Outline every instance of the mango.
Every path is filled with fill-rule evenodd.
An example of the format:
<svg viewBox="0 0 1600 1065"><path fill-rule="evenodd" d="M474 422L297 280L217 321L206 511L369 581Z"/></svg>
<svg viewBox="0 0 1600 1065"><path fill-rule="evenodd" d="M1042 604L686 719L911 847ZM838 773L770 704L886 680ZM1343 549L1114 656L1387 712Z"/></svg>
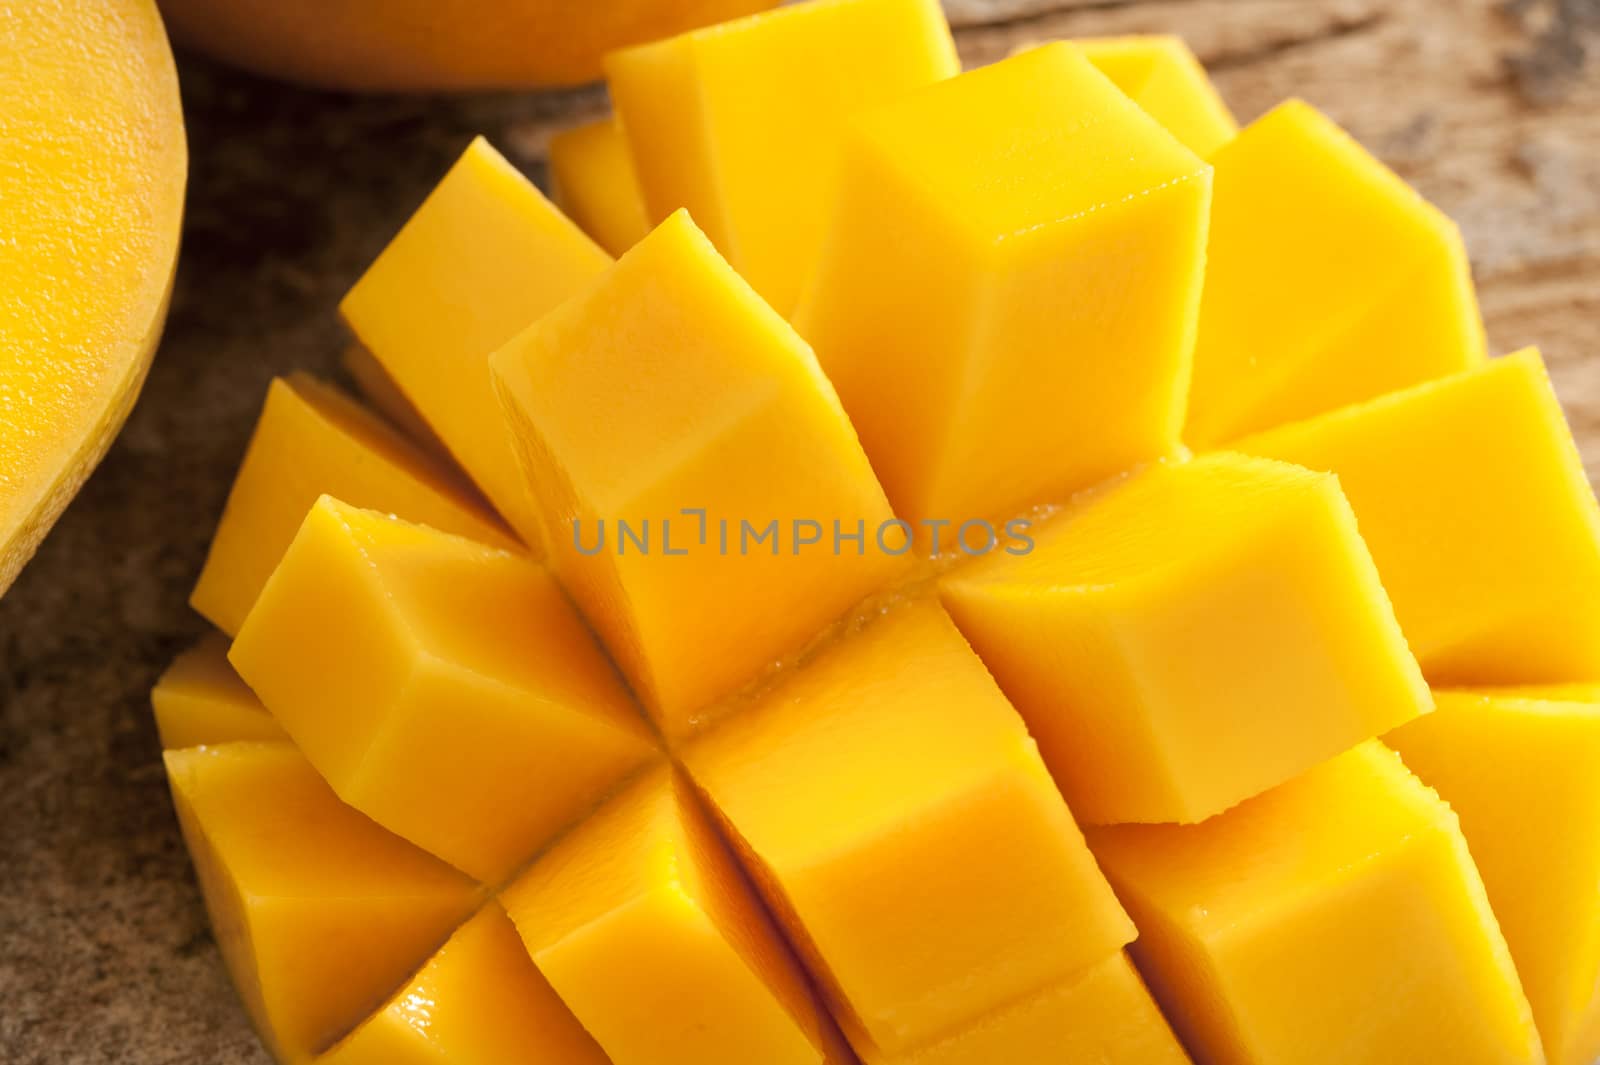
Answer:
<svg viewBox="0 0 1600 1065"><path fill-rule="evenodd" d="M388 832L338 800L315 770L291 745L280 743L232 743L165 752L165 762L180 823L194 862L216 937L236 986L264 1043L283 1065L306 1063L371 1014L476 909L479 895L471 880Z"/></svg>
<svg viewBox="0 0 1600 1065"><path fill-rule="evenodd" d="M1237 122L1191 49L1181 38L1165 35L1077 39L1073 43L1126 94L1195 154L1208 159L1238 134Z"/></svg>
<svg viewBox="0 0 1600 1065"><path fill-rule="evenodd" d="M359 343L352 343L345 346L341 354L340 365L358 393L369 407L384 418L414 444L430 454L451 463L448 450L429 426L421 414L375 357Z"/></svg>
<svg viewBox="0 0 1600 1065"><path fill-rule="evenodd" d="M779 312L787 315L818 252L844 124L851 114L960 71L954 45L937 0L815 0L609 55L604 63L612 98L624 127L652 223L686 207L726 257Z"/></svg>
<svg viewBox="0 0 1600 1065"><path fill-rule="evenodd" d="M1530 349L1468 372L1240 441L1238 449L1336 473L1353 508L1411 647L1431 681L1444 685L1548 683L1600 678L1600 510L1539 355Z"/></svg>
<svg viewBox="0 0 1600 1065"><path fill-rule="evenodd" d="M341 302L340 311L357 338L376 358L502 516L530 548L538 550L541 526L501 418L487 362L490 354L604 270L610 259L501 155L479 137Z"/></svg>
<svg viewBox="0 0 1600 1065"><path fill-rule="evenodd" d="M173 58L153 0L17 0L0 19L0 521L0 591L2 595L106 451L136 400L164 324L176 263L187 173L187 151Z"/></svg>
<svg viewBox="0 0 1600 1065"><path fill-rule="evenodd" d="M1595 885L1600 882L1600 844L1590 828L1600 817L1600 691L1589 691L1583 701L1565 701L1580 693L1444 692L1437 694L1437 713L1390 733L1384 740L1455 810L1528 995L1551 1065L1590 1065L1600 1057L1600 914L1595 905Z"/></svg>
<svg viewBox="0 0 1600 1065"><path fill-rule="evenodd" d="M899 569L896 556L877 549L877 533L893 516L838 399L809 347L731 268L682 211L666 221L585 290L494 354L492 361L539 507L549 516L552 564L665 734L678 739L702 725L710 706L759 676L772 661L792 653ZM839 546L834 529L859 532L856 541Z"/></svg>
<svg viewBox="0 0 1600 1065"><path fill-rule="evenodd" d="M1210 168L1130 101L1072 45L1048 45L913 93L856 118L848 134L821 260L795 319L835 386L899 515L919 524L990 519L1065 496L1131 466L1169 455L1178 445L1204 261L1210 198Z"/></svg>
<svg viewBox="0 0 1600 1065"><path fill-rule="evenodd" d="M1464 1065L1538 1065L1544 1060L1528 1004L1453 812L1376 741L1370 741L1241 806L1199 825L1131 825L1089 829L1089 842L1140 930L1132 954L1184 1043L1200 1061L1218 1065L1408 1065L1433 1061Z"/></svg>
<svg viewBox="0 0 1600 1065"><path fill-rule="evenodd" d="M613 256L620 256L646 235L651 227L626 137L617 119L608 117L561 132L550 139L549 158L553 201L582 229Z"/></svg>
<svg viewBox="0 0 1600 1065"><path fill-rule="evenodd" d="M895 1059L1115 954L1134 934L1055 789L1023 723L937 603L925 600L891 610L817 656L685 751L684 760L767 901L821 983L837 1018L862 1057Z"/></svg>
<svg viewBox="0 0 1600 1065"><path fill-rule="evenodd" d="M1324 116L1303 102L1290 101L1254 123L1210 158L1215 168L1215 199L1185 438L1193 447L1213 447L1249 434L1470 368L1485 359L1486 342L1465 250L1455 225Z"/></svg>
<svg viewBox="0 0 1600 1065"><path fill-rule="evenodd" d="M761 908L687 782L676 770L662 768L647 774L543 856L501 896L536 965L616 1065L851 1065L850 1053L773 924Z"/></svg>
<svg viewBox="0 0 1600 1065"><path fill-rule="evenodd" d="M189 601L193 607L225 633L236 634L308 511L322 494L331 494L357 505L388 511L501 548L516 549L518 541L446 464L416 448L396 431L336 389L308 375L299 373L274 381L230 493L203 569Z"/></svg>
<svg viewBox="0 0 1600 1065"><path fill-rule="evenodd" d="M174 659L150 693L159 736L163 749L177 749L234 742L287 740L287 735L227 661L228 639L217 633L209 633Z"/></svg>
<svg viewBox="0 0 1600 1065"><path fill-rule="evenodd" d="M1286 781L1362 741L1381 734L1431 708L1431 699L1336 477L1276 462L1219 453L1183 464L1158 466L1078 503L1033 535L1033 551L1018 555L998 552L944 579L943 595L953 615L1024 716L1072 809L1089 823L1198 822Z"/></svg>

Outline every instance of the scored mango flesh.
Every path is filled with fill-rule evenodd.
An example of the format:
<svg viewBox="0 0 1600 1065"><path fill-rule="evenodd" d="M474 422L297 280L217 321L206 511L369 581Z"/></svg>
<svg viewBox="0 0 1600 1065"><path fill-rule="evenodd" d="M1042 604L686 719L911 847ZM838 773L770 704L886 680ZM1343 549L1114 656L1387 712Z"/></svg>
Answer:
<svg viewBox="0 0 1600 1065"><path fill-rule="evenodd" d="M613 56L620 112L555 147L565 216L479 140L343 303L360 344L349 365L388 425L293 380L275 388L203 580L242 609L231 648L215 636L175 664L155 693L181 816L230 967L264 1039L284 1061L358 1065L1058 1065L1586 1065L1600 1039L1600 912L1593 904L1594 704L1600 696L1600 512L1536 352L1488 362L1458 239L1446 221L1319 114L1294 103L1241 133L1183 45L1162 37L1041 46L966 75L941 68L948 31L921 0L824 0ZM1300 218L1278 197L1252 218L1249 189L1311 167ZM766 185L772 145L806 154L811 185ZM1239 317L1238 293L1256 282L1281 296L1257 321ZM1296 288L1284 256L1316 264L1326 288ZM781 120L817 100L788 145ZM342 919L348 950L318 951Z"/></svg>

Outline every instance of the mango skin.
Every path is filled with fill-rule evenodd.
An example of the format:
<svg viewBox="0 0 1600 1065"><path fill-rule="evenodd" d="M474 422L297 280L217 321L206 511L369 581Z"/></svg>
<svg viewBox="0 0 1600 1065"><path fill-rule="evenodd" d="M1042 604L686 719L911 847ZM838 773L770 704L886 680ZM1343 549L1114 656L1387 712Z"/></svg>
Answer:
<svg viewBox="0 0 1600 1065"><path fill-rule="evenodd" d="M464 91L574 85L599 79L604 52L673 35L774 7L778 0L375 0L162 0L161 9L178 40L215 58L262 75L316 87L355 91Z"/></svg>

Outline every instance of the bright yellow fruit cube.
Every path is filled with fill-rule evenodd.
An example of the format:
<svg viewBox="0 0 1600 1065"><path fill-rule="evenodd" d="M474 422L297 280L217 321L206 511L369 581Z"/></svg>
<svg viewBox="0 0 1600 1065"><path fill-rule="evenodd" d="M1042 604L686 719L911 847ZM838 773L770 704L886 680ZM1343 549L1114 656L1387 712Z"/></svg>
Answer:
<svg viewBox="0 0 1600 1065"><path fill-rule="evenodd" d="M858 117L845 143L838 198L817 274L795 319L833 381L899 514L916 523L1004 518L1173 451L1178 444L1202 279L1210 201L1210 168L1126 97L1072 45L1044 46L920 91Z"/></svg>
<svg viewBox="0 0 1600 1065"><path fill-rule="evenodd" d="M651 227L626 138L618 121L610 116L561 132L550 139L549 160L553 198L556 204L602 247L618 257L644 237Z"/></svg>
<svg viewBox="0 0 1600 1065"><path fill-rule="evenodd" d="M1155 466L1072 507L1034 534L1033 551L1013 556L1000 552L944 579L945 603L1030 726L1075 814L1090 823L1201 821L1424 712L1432 701L1336 478L1283 463L1221 453L1185 463Z"/></svg>
<svg viewBox="0 0 1600 1065"><path fill-rule="evenodd" d="M856 111L891 99L912 88L955 75L960 67L938 0L815 0L611 54L605 64L612 97L625 130L653 222L686 207L725 256L780 313L788 314L818 251L844 123Z"/></svg>
<svg viewBox="0 0 1600 1065"><path fill-rule="evenodd" d="M175 749L240 741L268 741L288 739L282 728L239 677L227 659L229 640L217 633L209 633L177 657L159 679L150 695L162 748Z"/></svg>
<svg viewBox="0 0 1600 1065"><path fill-rule="evenodd" d="M1465 249L1455 225L1328 119L1304 102L1289 101L1250 126L1214 155L1215 197L1186 438L1193 447L1212 447L1245 435L1467 368L1485 359L1485 337Z"/></svg>
<svg viewBox="0 0 1600 1065"><path fill-rule="evenodd" d="M1241 441L1237 448L1336 473L1354 509L1407 638L1429 679L1440 684L1505 684L1592 680L1600 676L1600 510L1538 352L1529 350L1469 372Z"/></svg>
<svg viewBox="0 0 1600 1065"><path fill-rule="evenodd" d="M493 361L539 502L551 519L551 561L669 738L692 732L708 707L801 646L900 568L896 557L879 549L877 532L893 517L854 432L809 347L727 264L682 211L657 228L597 282L497 353ZM835 529L865 534L840 545Z"/></svg>
<svg viewBox="0 0 1600 1065"><path fill-rule="evenodd" d="M773 908L810 962L849 1037L863 1057L893 1057L923 1045L1112 955L1131 938L1132 928L1100 874L1022 722L937 602L922 601L892 610L822 653L686 751L685 760Z"/></svg>
<svg viewBox="0 0 1600 1065"><path fill-rule="evenodd" d="M236 639L230 655L234 665L342 798L388 828L486 883L502 881L554 835L597 805L625 776L653 756L655 745L643 716L569 601L541 565L525 558L324 498L313 508Z"/></svg>
<svg viewBox="0 0 1600 1065"><path fill-rule="evenodd" d="M1133 825L1089 829L1090 843L1140 929L1131 953L1185 1044L1207 1065L1415 1065L1424 1061L1464 1065L1540 1065L1544 1060L1529 1008L1454 813L1374 740L1312 770L1292 782L1197 826Z"/></svg>
<svg viewBox="0 0 1600 1065"><path fill-rule="evenodd" d="M1210 157L1239 133L1237 123L1190 47L1179 37L1164 35L1080 39L1072 42L1124 92L1202 159Z"/></svg>
<svg viewBox="0 0 1600 1065"><path fill-rule="evenodd" d="M616 1065L853 1065L851 1057L831 1019L815 999L807 979L721 842L686 779L666 768L647 774L540 858L502 897L536 965Z"/></svg>

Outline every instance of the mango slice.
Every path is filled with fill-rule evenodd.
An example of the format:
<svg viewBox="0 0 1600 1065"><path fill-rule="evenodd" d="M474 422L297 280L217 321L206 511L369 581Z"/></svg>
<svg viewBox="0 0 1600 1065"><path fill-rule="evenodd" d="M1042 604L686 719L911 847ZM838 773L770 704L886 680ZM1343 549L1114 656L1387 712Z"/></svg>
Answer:
<svg viewBox="0 0 1600 1065"><path fill-rule="evenodd" d="M1255 123L1214 155L1215 191L1208 260L1185 438L1194 447L1210 447L1256 432L1468 368L1485 359L1486 343L1467 257L1457 227L1329 120L1305 103L1291 100Z"/></svg>
<svg viewBox="0 0 1600 1065"><path fill-rule="evenodd" d="M261 1038L280 1062L290 1065L308 1061L380 1006L479 904L478 891L468 879L341 803L303 756L285 743L233 743L165 752L166 766L179 818L223 956Z"/></svg>
<svg viewBox="0 0 1600 1065"><path fill-rule="evenodd" d="M324 498L311 510L230 651L234 665L343 799L385 826L486 883L500 882L652 755L655 747L643 717L567 599L541 566L522 557Z"/></svg>
<svg viewBox="0 0 1600 1065"><path fill-rule="evenodd" d="M449 467L418 449L396 430L337 390L304 373L274 381L230 494L200 577L191 596L191 606L227 634L236 634L309 509L324 493L359 505L384 510L501 548L517 549L518 542Z"/></svg>
<svg viewBox="0 0 1600 1065"><path fill-rule="evenodd" d="M286 741L287 735L227 661L228 639L212 632L175 658L150 694L162 749L176 749L241 741Z"/></svg>
<svg viewBox="0 0 1600 1065"><path fill-rule="evenodd" d="M530 547L538 549L541 527L504 426L488 369L488 355L600 273L611 260L482 137L474 142L341 303L341 313L360 341L378 360L498 511Z"/></svg>
<svg viewBox="0 0 1600 1065"><path fill-rule="evenodd" d="M726 257L779 312L787 315L817 254L844 121L855 112L960 71L955 48L937 0L816 0L607 56L606 73L614 104L622 119L652 222L686 207Z"/></svg>
<svg viewBox="0 0 1600 1065"><path fill-rule="evenodd" d="M898 569L896 557L876 549L876 534L893 516L836 396L807 345L727 264L682 211L661 225L592 286L497 352L492 360L539 504L551 518L552 563L666 734L677 738L695 729L706 708L802 645ZM863 535L841 546L834 538L835 528Z"/></svg>
<svg viewBox="0 0 1600 1065"><path fill-rule="evenodd" d="M1193 52L1181 38L1166 35L1079 39L1073 42L1097 68L1195 154L1208 159L1238 134L1238 124Z"/></svg>
<svg viewBox="0 0 1600 1065"><path fill-rule="evenodd" d="M188 157L173 59L154 0L18 0L0 18L0 385L0 595L6 589L103 455L137 398L164 323L177 255Z"/></svg>
<svg viewBox="0 0 1600 1065"><path fill-rule="evenodd" d="M455 933L449 941L386 1006L320 1059L319 1065L609 1065L609 1060L569 1011L531 961L513 924L498 903L491 903Z"/></svg>
<svg viewBox="0 0 1600 1065"><path fill-rule="evenodd" d="M1158 466L1080 503L1034 534L1034 550L1024 555L995 554L945 579L942 592L952 613L1027 721L1075 814L1091 823L1201 821L1429 710L1432 700L1336 478L1277 462L1221 453L1183 464Z"/></svg>
<svg viewBox="0 0 1600 1065"><path fill-rule="evenodd" d="M1509 684L1591 680L1600 675L1600 509L1537 351L1529 350L1469 372L1238 442L1239 449L1338 473L1409 642L1429 679L1439 684Z"/></svg>
<svg viewBox="0 0 1600 1065"><path fill-rule="evenodd" d="M1544 1060L1526 1000L1453 813L1374 740L1218 817L1196 826L1121 826L1088 830L1091 845L1140 929L1132 954L1180 1036L1198 1060L1215 1065L1414 1065L1419 1062L1449 1062L1453 1065L1537 1065Z"/></svg>
<svg viewBox="0 0 1600 1065"><path fill-rule="evenodd" d="M372 409L386 419L412 443L432 455L453 463L446 448L419 412L376 358L358 342L346 345L341 355L341 366L360 395Z"/></svg>
<svg viewBox="0 0 1600 1065"><path fill-rule="evenodd" d="M538 968L617 1065L851 1065L851 1055L769 918L762 910L688 785L676 771L664 768L647 775L560 842L504 893L503 900Z"/></svg>
<svg viewBox="0 0 1600 1065"><path fill-rule="evenodd" d="M899 514L917 523L990 519L1070 492L1172 451L1178 442L1204 262L1211 170L1127 98L1070 44L1048 45L924 89L857 118L845 143L838 199L814 283L795 319L835 385Z"/></svg>
<svg viewBox="0 0 1600 1065"><path fill-rule="evenodd" d="M618 257L645 236L651 227L626 137L618 121L611 116L558 133L549 143L549 159L553 201L605 250Z"/></svg>
<svg viewBox="0 0 1600 1065"><path fill-rule="evenodd" d="M913 1050L1119 951L1133 931L1097 868L1021 721L938 604L924 600L892 611L818 656L686 751L685 759L769 903L823 985L836 1016L863 1057L892 1056Z"/></svg>
<svg viewBox="0 0 1600 1065"><path fill-rule="evenodd" d="M1457 814L1533 1008L1551 1065L1592 1065L1600 1056L1600 913L1595 904L1595 885L1600 882L1600 844L1590 827L1600 821L1600 691L1592 691L1584 703L1505 693L1440 692L1437 712L1385 737L1423 781L1436 789ZM1578 694L1557 692L1556 699Z"/></svg>

